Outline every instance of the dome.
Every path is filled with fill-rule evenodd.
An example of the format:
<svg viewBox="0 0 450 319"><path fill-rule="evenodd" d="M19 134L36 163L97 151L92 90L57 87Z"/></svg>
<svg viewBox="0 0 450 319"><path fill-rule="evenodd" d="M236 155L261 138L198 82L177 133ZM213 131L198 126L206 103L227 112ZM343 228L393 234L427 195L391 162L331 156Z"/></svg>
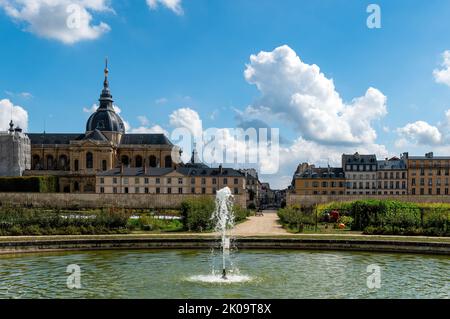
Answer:
<svg viewBox="0 0 450 319"><path fill-rule="evenodd" d="M99 107L96 112L91 115L87 122L86 131L92 131L97 130L105 132L118 132L124 134L125 130L124 124L122 120L118 114L114 110L108 109L103 109Z"/></svg>
<svg viewBox="0 0 450 319"><path fill-rule="evenodd" d="M106 63L106 65L104 72L105 76L103 88L99 101L100 105L96 111L89 118L86 125L86 132L91 132L97 130L104 132L115 132L125 134L125 127L123 121L119 115L115 111L113 107L113 101L111 93L109 87L109 83L108 79L109 71Z"/></svg>

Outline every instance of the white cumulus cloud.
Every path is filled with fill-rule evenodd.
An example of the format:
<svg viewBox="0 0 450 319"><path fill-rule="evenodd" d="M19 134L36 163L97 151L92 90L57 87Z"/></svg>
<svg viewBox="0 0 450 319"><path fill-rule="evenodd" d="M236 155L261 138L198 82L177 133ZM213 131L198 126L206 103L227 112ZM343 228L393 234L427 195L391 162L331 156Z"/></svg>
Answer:
<svg viewBox="0 0 450 319"><path fill-rule="evenodd" d="M159 5L161 5L167 8L172 11L176 14L179 15L183 15L184 11L181 4L182 0L146 0L148 5L151 10L155 10L157 9Z"/></svg>
<svg viewBox="0 0 450 319"><path fill-rule="evenodd" d="M417 121L413 123L409 123L401 128L397 129L397 131L401 137L405 139L421 145L435 145L439 144L443 141L443 137L441 133L437 127L431 125L426 122L422 121Z"/></svg>
<svg viewBox="0 0 450 319"><path fill-rule="evenodd" d="M0 131L5 131L9 128L9 124L11 120L11 116L15 125L21 127L24 131L28 131L28 113L23 107L15 105L8 99L0 100Z"/></svg>
<svg viewBox="0 0 450 319"><path fill-rule="evenodd" d="M4 9L5 13L15 21L24 25L25 30L42 37L59 41L67 44L71 44L85 40L93 40L110 31L110 26L104 22L94 23L93 13L102 12L114 12L109 5L110 0L0 0L0 8Z"/></svg>
<svg viewBox="0 0 450 319"><path fill-rule="evenodd" d="M202 121L198 113L194 110L190 108L180 108L171 113L169 118L170 124L173 128L185 128L189 130L194 137L201 137L203 130Z"/></svg>
<svg viewBox="0 0 450 319"><path fill-rule="evenodd" d="M443 61L441 65L441 69L436 69L433 71L433 75L436 82L450 86L450 50L445 50L442 54Z"/></svg>
<svg viewBox="0 0 450 319"><path fill-rule="evenodd" d="M291 123L304 138L327 144L355 144L374 143L377 136L375 129L371 126L372 122L387 114L386 97L377 89L369 87L363 96L355 98L349 103L344 102L335 88L333 80L326 77L317 65L304 63L290 46L284 45L270 52L261 52L256 55L252 55L244 73L245 78L248 83L256 85L261 94L260 99L247 108L246 112L251 116L262 114L261 118L271 114Z"/></svg>

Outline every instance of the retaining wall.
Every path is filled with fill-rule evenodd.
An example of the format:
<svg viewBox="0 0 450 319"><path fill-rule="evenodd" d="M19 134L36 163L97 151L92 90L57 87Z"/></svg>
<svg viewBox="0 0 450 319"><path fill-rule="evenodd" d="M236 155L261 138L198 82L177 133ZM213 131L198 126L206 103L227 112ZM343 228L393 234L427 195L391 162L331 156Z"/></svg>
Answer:
<svg viewBox="0 0 450 319"><path fill-rule="evenodd" d="M165 208L170 209L179 207L183 200L189 198L207 196L215 197L211 195L173 194L80 194L58 193L0 193L0 205L29 206L43 208L101 208L105 207L132 208L143 209L158 208ZM235 204L246 207L246 195L234 195Z"/></svg>

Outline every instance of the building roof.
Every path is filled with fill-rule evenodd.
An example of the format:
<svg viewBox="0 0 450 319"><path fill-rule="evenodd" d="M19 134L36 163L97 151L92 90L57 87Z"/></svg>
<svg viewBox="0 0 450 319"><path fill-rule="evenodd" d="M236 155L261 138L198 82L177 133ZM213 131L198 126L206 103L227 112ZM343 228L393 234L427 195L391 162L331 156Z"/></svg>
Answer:
<svg viewBox="0 0 450 319"><path fill-rule="evenodd" d="M358 153L352 154L354 155L344 154L342 156L342 160L344 164L377 164L376 154L362 155Z"/></svg>
<svg viewBox="0 0 450 319"><path fill-rule="evenodd" d="M325 168L321 168L311 167L310 165L310 167L303 171L295 175L295 178L318 178L341 179L345 178L344 172L342 168L335 168L331 167Z"/></svg>
<svg viewBox="0 0 450 319"><path fill-rule="evenodd" d="M142 134L127 134L123 135L120 144L127 145L173 145L167 137L163 134L148 134L144 133Z"/></svg>
<svg viewBox="0 0 450 319"><path fill-rule="evenodd" d="M435 159L440 160L450 160L450 156L434 156L433 152L428 152L430 153L427 153L423 156L408 156L408 159L415 160L431 160Z"/></svg>
<svg viewBox="0 0 450 319"><path fill-rule="evenodd" d="M406 161L396 158L390 158L392 159L378 161L378 170L406 170L407 168Z"/></svg>
<svg viewBox="0 0 450 319"><path fill-rule="evenodd" d="M111 170L101 172L96 175L101 176L163 176L175 170L172 168L147 168L147 172L146 173L144 168L140 168L124 167L122 173L120 167L118 167Z"/></svg>
<svg viewBox="0 0 450 319"><path fill-rule="evenodd" d="M46 144L44 145L53 144L70 144L70 141L74 141L81 140L85 137L85 134L59 133L30 133L26 135L28 135L31 141L31 145L35 145Z"/></svg>
<svg viewBox="0 0 450 319"><path fill-rule="evenodd" d="M220 173L220 168L204 168L200 169L184 167L178 167L177 169L171 168L148 168L146 173L144 168L136 168L124 167L122 173L120 166L111 170L106 171L96 174L101 177L102 176L162 176L168 174L172 172L176 172L186 176L196 176L205 177L209 176L214 177L240 177L245 176L236 170L231 168L222 168L222 173Z"/></svg>
<svg viewBox="0 0 450 319"><path fill-rule="evenodd" d="M35 145L39 145L43 144L45 145L60 144L70 144L70 141L77 141L90 139L95 140L99 140L103 141L106 137L99 130L95 130L87 134L67 133L31 133L27 134L31 140L31 144ZM134 145L132 144L141 145L173 145L167 137L163 134L124 134L121 140L121 144L126 145Z"/></svg>

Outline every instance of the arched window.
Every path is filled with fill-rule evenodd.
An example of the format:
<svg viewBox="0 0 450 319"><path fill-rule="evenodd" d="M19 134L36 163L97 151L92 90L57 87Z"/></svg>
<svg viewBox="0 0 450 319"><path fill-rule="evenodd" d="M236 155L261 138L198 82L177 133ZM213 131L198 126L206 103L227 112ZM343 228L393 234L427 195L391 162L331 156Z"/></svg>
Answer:
<svg viewBox="0 0 450 319"><path fill-rule="evenodd" d="M68 163L68 159L66 155L61 155L59 158L59 169L62 170L67 170Z"/></svg>
<svg viewBox="0 0 450 319"><path fill-rule="evenodd" d="M138 155L135 158L135 167L142 167L143 165L143 160L142 156Z"/></svg>
<svg viewBox="0 0 450 319"><path fill-rule="evenodd" d="M129 166L129 157L125 155L124 154L121 158L121 163L125 166Z"/></svg>
<svg viewBox="0 0 450 319"><path fill-rule="evenodd" d="M74 161L74 171L78 171L79 169L79 160L78 159Z"/></svg>
<svg viewBox="0 0 450 319"><path fill-rule="evenodd" d="M33 170L37 170L41 169L40 156L38 155L34 155L32 159L32 168Z"/></svg>
<svg viewBox="0 0 450 319"><path fill-rule="evenodd" d="M172 166L172 159L171 155L167 155L165 158L165 168L171 168Z"/></svg>
<svg viewBox="0 0 450 319"><path fill-rule="evenodd" d="M47 155L47 170L51 170L54 169L54 159L52 155Z"/></svg>
<svg viewBox="0 0 450 319"><path fill-rule="evenodd" d="M89 151L86 155L86 168L88 169L92 169L93 167L93 154L90 152Z"/></svg>
<svg viewBox="0 0 450 319"><path fill-rule="evenodd" d="M153 154L151 157L150 155L149 162L150 167L157 167L157 159Z"/></svg>

